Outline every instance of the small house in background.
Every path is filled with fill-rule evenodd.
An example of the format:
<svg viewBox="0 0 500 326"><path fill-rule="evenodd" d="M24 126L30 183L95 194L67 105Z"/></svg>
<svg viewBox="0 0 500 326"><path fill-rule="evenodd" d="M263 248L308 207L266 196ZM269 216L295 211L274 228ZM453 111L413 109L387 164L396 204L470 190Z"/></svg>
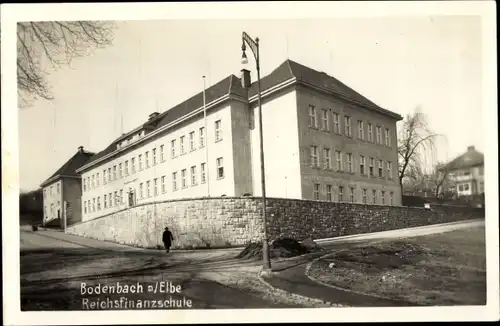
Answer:
<svg viewBox="0 0 500 326"><path fill-rule="evenodd" d="M76 173L76 170L85 164L95 154L85 151L81 145L77 152L50 177L39 186L43 189L43 220L42 225L49 227L64 227L64 215L66 218L66 224L70 225L81 221L81 198L82 194L81 183L81 176Z"/></svg>
<svg viewBox="0 0 500 326"><path fill-rule="evenodd" d="M474 146L469 146L466 152L440 168L441 173L446 171L451 182L451 185L449 191L454 193L458 197L468 197L472 198L484 196L484 154L476 150Z"/></svg>

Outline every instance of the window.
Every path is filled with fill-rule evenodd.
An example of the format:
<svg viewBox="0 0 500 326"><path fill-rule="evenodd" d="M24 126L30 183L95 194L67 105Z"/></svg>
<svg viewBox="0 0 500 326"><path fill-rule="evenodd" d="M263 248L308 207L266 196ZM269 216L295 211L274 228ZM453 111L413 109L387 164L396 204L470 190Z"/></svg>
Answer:
<svg viewBox="0 0 500 326"><path fill-rule="evenodd" d="M393 203L393 192L390 192L389 195L389 203L392 207Z"/></svg>
<svg viewBox="0 0 500 326"><path fill-rule="evenodd" d="M52 196L54 192L53 189L55 187L51 186L50 189L50 195ZM89 182L89 186L90 188L90 184Z"/></svg>
<svg viewBox="0 0 500 326"><path fill-rule="evenodd" d="M217 178L219 179L224 177L223 159L222 156L221 158L217 158L216 162L217 170Z"/></svg>
<svg viewBox="0 0 500 326"><path fill-rule="evenodd" d="M392 162L387 161L387 175L389 179L392 179L393 178L392 173Z"/></svg>
<svg viewBox="0 0 500 326"><path fill-rule="evenodd" d="M324 160L325 164L324 168L327 169L331 169L331 158L330 149L328 148L324 148L323 151Z"/></svg>
<svg viewBox="0 0 500 326"><path fill-rule="evenodd" d="M100 173L97 173L96 176L96 186L99 186L100 184ZM59 195L59 189L60 191L59 187L59 183L57 186L57 191Z"/></svg>
<svg viewBox="0 0 500 326"><path fill-rule="evenodd" d="M215 123L215 140L216 142L222 140L222 129L221 120L217 120Z"/></svg>
<svg viewBox="0 0 500 326"><path fill-rule="evenodd" d="M385 203L385 191L381 191L381 204L384 205Z"/></svg>
<svg viewBox="0 0 500 326"><path fill-rule="evenodd" d="M335 151L336 163L336 171L342 171L343 167L342 169L342 163L341 152L339 151Z"/></svg>
<svg viewBox="0 0 500 326"><path fill-rule="evenodd" d="M311 146L311 154L310 152L311 158L311 165L312 167L316 167L319 166L318 151L318 150L317 146Z"/></svg>
<svg viewBox="0 0 500 326"><path fill-rule="evenodd" d="M204 142L205 144L204 139L205 141L204 136L204 131L205 133L204 127L200 127L202 128L199 128L199 144L200 148L203 148L204 146Z"/></svg>
<svg viewBox="0 0 500 326"><path fill-rule="evenodd" d="M84 212L86 215L87 211L87 201L84 201ZM47 216L47 214L48 216L47 211L45 215ZM46 206L45 209L46 211Z"/></svg>
<svg viewBox="0 0 500 326"><path fill-rule="evenodd" d="M391 146L390 137L390 133L388 128L385 128L385 145L387 146Z"/></svg>
<svg viewBox="0 0 500 326"><path fill-rule="evenodd" d="M87 190L87 185L85 177L83 180L83 191L86 192ZM44 195L45 195L47 194L45 189L44 191Z"/></svg>
<svg viewBox="0 0 500 326"><path fill-rule="evenodd" d="M119 205L119 198L118 191L115 191L114 194L114 203L115 205Z"/></svg>
<svg viewBox="0 0 500 326"><path fill-rule="evenodd" d="M329 129L328 109L322 109L322 129L326 131L330 130Z"/></svg>
<svg viewBox="0 0 500 326"><path fill-rule="evenodd" d="M97 210L100 211L101 209L100 197L97 197Z"/></svg>
<svg viewBox="0 0 500 326"><path fill-rule="evenodd" d="M316 115L316 109L313 105L309 105L309 127L316 128L317 128Z"/></svg>
<svg viewBox="0 0 500 326"><path fill-rule="evenodd" d="M161 184L162 189L162 193L166 193L166 176L162 176L161 179L161 183L162 185Z"/></svg>
<svg viewBox="0 0 500 326"><path fill-rule="evenodd" d="M59 183L56 185L57 189L57 194L60 194L60 184ZM98 173L97 175L99 175Z"/></svg>
<svg viewBox="0 0 500 326"><path fill-rule="evenodd" d="M163 162L165 161L164 152L164 145L160 145L160 161Z"/></svg>
<svg viewBox="0 0 500 326"><path fill-rule="evenodd" d="M351 132L351 118L349 116L345 116L344 118L345 130L345 135L349 137L351 137L352 133Z"/></svg>
<svg viewBox="0 0 500 326"><path fill-rule="evenodd" d="M92 175L92 188L95 188L95 175Z"/></svg>
<svg viewBox="0 0 500 326"><path fill-rule="evenodd" d="M374 175L374 158L370 158L370 162L369 171L371 177L375 176Z"/></svg>
<svg viewBox="0 0 500 326"><path fill-rule="evenodd" d="M103 204L105 210L107 207L107 196L108 195L104 194L103 199Z"/></svg>
<svg viewBox="0 0 500 326"><path fill-rule="evenodd" d="M96 210L96 198L93 198L92 203L92 211L95 212Z"/></svg>
<svg viewBox="0 0 500 326"><path fill-rule="evenodd" d="M124 170L125 176L128 176L129 174L129 162L127 159L124 163Z"/></svg>
<svg viewBox="0 0 500 326"><path fill-rule="evenodd" d="M109 193L108 199L109 201L109 207L112 207L113 205L112 197L112 193Z"/></svg>
<svg viewBox="0 0 500 326"><path fill-rule="evenodd" d="M145 154L145 167L146 169L150 167L149 164L149 151L146 151Z"/></svg>
<svg viewBox="0 0 500 326"><path fill-rule="evenodd" d="M343 186L339 186L338 195L338 201L341 202L343 201L343 194L344 188Z"/></svg>
<svg viewBox="0 0 500 326"><path fill-rule="evenodd" d="M350 189L350 202L352 202L352 204L355 200L355 188L353 187L349 187Z"/></svg>
<svg viewBox="0 0 500 326"><path fill-rule="evenodd" d="M378 174L379 172L378 176L380 177L383 177L383 162L384 161L380 160L378 162Z"/></svg>
<svg viewBox="0 0 500 326"><path fill-rule="evenodd" d="M358 131L358 139L363 140L364 140L364 125L363 121L359 120L357 121Z"/></svg>
<svg viewBox="0 0 500 326"><path fill-rule="evenodd" d="M367 202L367 189L362 189L362 199L364 204L368 203Z"/></svg>
<svg viewBox="0 0 500 326"><path fill-rule="evenodd" d="M191 185L193 186L197 184L196 175L196 166L192 166L191 169Z"/></svg>
<svg viewBox="0 0 500 326"><path fill-rule="evenodd" d="M376 190L372 190L372 200L373 204L376 204L377 202Z"/></svg>
<svg viewBox="0 0 500 326"><path fill-rule="evenodd" d="M131 159L131 173L134 174L136 172L135 167L135 157L134 157L132 158Z"/></svg>
<svg viewBox="0 0 500 326"><path fill-rule="evenodd" d="M143 187L143 183L140 183L139 186L139 195L142 200L144 197Z"/></svg>
<svg viewBox="0 0 500 326"><path fill-rule="evenodd" d="M112 181L111 167L109 167L108 170L108 182L111 181Z"/></svg>
<svg viewBox="0 0 500 326"><path fill-rule="evenodd" d="M150 198L151 196L151 183L150 181L146 181L146 190L147 198Z"/></svg>
<svg viewBox="0 0 500 326"><path fill-rule="evenodd" d="M181 184L182 188L183 188L187 187L186 176L186 169L182 169L184 170L181 170Z"/></svg>
<svg viewBox="0 0 500 326"><path fill-rule="evenodd" d="M115 164L113 167L113 180L116 180L117 178L117 167Z"/></svg>
<svg viewBox="0 0 500 326"><path fill-rule="evenodd" d="M201 163L201 182L202 184L205 183L206 179L206 173L205 168L206 170L206 165L205 163Z"/></svg>
<svg viewBox="0 0 500 326"><path fill-rule="evenodd" d="M347 155L347 163L348 171L349 173L353 173L354 172L353 167L353 162L352 155L353 154L349 153Z"/></svg>
<svg viewBox="0 0 500 326"><path fill-rule="evenodd" d="M326 185L326 200L328 201L332 201L332 186L330 185Z"/></svg>
<svg viewBox="0 0 500 326"><path fill-rule="evenodd" d="M158 194L158 180L156 177L154 180L154 196L157 196Z"/></svg>
<svg viewBox="0 0 500 326"><path fill-rule="evenodd" d="M382 127L378 126L376 128L376 140L377 144L381 144L382 143L381 136L381 128Z"/></svg>
<svg viewBox="0 0 500 326"><path fill-rule="evenodd" d="M189 134L190 146L190 150L193 151L195 150L195 133L194 131Z"/></svg>
<svg viewBox="0 0 500 326"><path fill-rule="evenodd" d="M122 163L119 163L119 178L123 178L123 176Z"/></svg>
<svg viewBox="0 0 500 326"><path fill-rule="evenodd" d="M334 133L339 134L340 134L340 130L339 115L338 113L333 113L333 128Z"/></svg>
<svg viewBox="0 0 500 326"><path fill-rule="evenodd" d="M172 181L173 191L176 191L177 189L177 172L173 172L172 175Z"/></svg>
<svg viewBox="0 0 500 326"><path fill-rule="evenodd" d="M364 175L365 173L365 167L366 161L364 156L360 155L360 170L359 170L361 175Z"/></svg>
<svg viewBox="0 0 500 326"><path fill-rule="evenodd" d="M103 185L107 184L107 172L106 174L107 170L105 168L103 171Z"/></svg>
<svg viewBox="0 0 500 326"><path fill-rule="evenodd" d="M185 149L184 144L185 136L181 136L180 139L180 153L181 155L185 154Z"/></svg>
<svg viewBox="0 0 500 326"><path fill-rule="evenodd" d="M373 142L373 127L371 123L368 123L367 126L368 139L366 139L370 142Z"/></svg>
<svg viewBox="0 0 500 326"><path fill-rule="evenodd" d="M156 149L155 147L153 150L152 148L152 155L153 165L154 167L157 163L156 150Z"/></svg>
<svg viewBox="0 0 500 326"><path fill-rule="evenodd" d="M171 143L171 157L174 158L176 157L176 140L172 140Z"/></svg>
<svg viewBox="0 0 500 326"><path fill-rule="evenodd" d="M320 185L318 184L314 184L314 189L313 196L314 200L319 200L320 198L319 193Z"/></svg>

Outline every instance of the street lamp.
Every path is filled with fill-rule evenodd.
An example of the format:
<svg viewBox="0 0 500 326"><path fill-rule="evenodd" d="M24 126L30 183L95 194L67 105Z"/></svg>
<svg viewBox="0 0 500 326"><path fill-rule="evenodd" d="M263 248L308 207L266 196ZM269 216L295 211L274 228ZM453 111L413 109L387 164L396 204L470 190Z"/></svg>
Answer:
<svg viewBox="0 0 500 326"><path fill-rule="evenodd" d="M245 42L247 43L253 54L256 61L257 76L258 94L259 122L260 148L261 177L262 195L262 205L263 227L264 232L263 245L263 271L271 271L271 264L269 252L267 229L266 199L265 180L264 156L263 139L263 129L262 116L261 97L260 74L259 40L258 38L252 40L249 35L244 32L242 34L242 53L241 64L248 64L248 59L245 52L246 48Z"/></svg>

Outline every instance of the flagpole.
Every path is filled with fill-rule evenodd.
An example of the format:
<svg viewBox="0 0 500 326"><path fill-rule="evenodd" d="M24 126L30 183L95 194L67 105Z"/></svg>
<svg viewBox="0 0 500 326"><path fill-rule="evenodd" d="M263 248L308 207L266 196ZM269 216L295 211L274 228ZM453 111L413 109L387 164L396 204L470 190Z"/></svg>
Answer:
<svg viewBox="0 0 500 326"><path fill-rule="evenodd" d="M210 196L209 174L208 172L209 170L208 153L208 137L207 124L206 103L206 89L205 76L203 76L203 102L204 122L204 128L205 136L204 134L205 148L206 161L205 166L206 179L207 187L207 194L209 198Z"/></svg>

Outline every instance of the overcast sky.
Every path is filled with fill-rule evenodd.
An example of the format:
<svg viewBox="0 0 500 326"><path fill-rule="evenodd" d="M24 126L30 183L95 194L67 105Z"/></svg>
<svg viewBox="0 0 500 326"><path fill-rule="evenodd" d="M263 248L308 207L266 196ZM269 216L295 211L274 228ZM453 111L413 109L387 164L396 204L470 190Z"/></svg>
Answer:
<svg viewBox="0 0 500 326"><path fill-rule="evenodd" d="M92 56L76 59L71 66L52 72L49 77L55 99L51 101L38 100L32 107L19 110L20 189L34 189L72 156L80 145L91 151L99 152L119 135L138 126L154 111L163 112L202 90L202 75L206 75L208 84L212 85L231 74L239 76L241 51L241 32L245 31L253 37L259 37L261 41L261 67L263 77L288 58L315 69L332 75L381 106L404 116L419 106L427 115L432 130L447 137L440 143L435 160L447 160L464 152L470 144L483 151L481 87L481 20L474 16L421 16L417 17L344 18L285 20L187 20L125 21L118 22L113 46L96 51ZM254 63L252 59L250 68L254 71Z"/></svg>

